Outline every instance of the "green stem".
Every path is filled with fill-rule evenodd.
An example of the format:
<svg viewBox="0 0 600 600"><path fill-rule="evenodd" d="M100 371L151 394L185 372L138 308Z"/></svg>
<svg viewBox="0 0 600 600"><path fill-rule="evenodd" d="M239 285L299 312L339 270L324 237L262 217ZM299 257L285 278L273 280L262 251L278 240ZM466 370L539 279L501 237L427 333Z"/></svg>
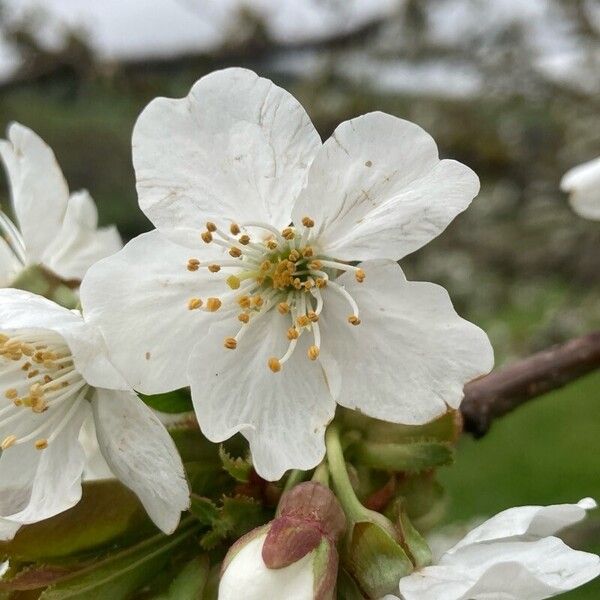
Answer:
<svg viewBox="0 0 600 600"><path fill-rule="evenodd" d="M327 462L336 495L349 519L355 521L360 521L363 517L366 510L357 498L351 483L347 470L337 425L331 425L328 429L325 437L327 457Z"/></svg>
<svg viewBox="0 0 600 600"><path fill-rule="evenodd" d="M283 493L284 493L290 490L305 479L306 475L305 471L295 469L290 472L283 489Z"/></svg>
<svg viewBox="0 0 600 600"><path fill-rule="evenodd" d="M326 487L330 487L330 481L329 470L326 461L322 461L316 468L311 479L311 481L317 482Z"/></svg>

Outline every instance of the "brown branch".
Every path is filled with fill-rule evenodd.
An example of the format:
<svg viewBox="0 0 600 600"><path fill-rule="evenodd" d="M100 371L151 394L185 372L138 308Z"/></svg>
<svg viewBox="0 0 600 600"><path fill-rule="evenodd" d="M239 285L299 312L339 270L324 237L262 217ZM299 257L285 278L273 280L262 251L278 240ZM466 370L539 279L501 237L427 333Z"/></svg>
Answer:
<svg viewBox="0 0 600 600"><path fill-rule="evenodd" d="M467 384L465 388L465 397L461 405L461 410L464 420L464 430L478 437L485 435L492 424L493 420L506 414L528 401L563 386L580 377L600 368L600 330L549 348Z"/></svg>

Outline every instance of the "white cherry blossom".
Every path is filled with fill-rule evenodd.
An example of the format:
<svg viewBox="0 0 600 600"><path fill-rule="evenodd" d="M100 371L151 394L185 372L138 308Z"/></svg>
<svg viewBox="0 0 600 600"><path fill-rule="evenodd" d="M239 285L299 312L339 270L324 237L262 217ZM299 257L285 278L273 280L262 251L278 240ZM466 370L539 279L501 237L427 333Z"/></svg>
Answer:
<svg viewBox="0 0 600 600"><path fill-rule="evenodd" d="M571 206L576 213L585 218L593 220L600 220L600 157L592 160L572 168L564 175L561 181L561 189L565 192L569 193Z"/></svg>
<svg viewBox="0 0 600 600"><path fill-rule="evenodd" d="M2 289L0 296L0 539L11 539L21 526L48 518L75 505L81 497L81 481L86 459L79 437L84 421L91 416L100 450L112 473L137 494L151 518L165 532L172 532L179 521L181 511L188 507L189 494L182 464L173 441L156 416L131 390L123 378L110 362L100 331L84 321L79 313L65 309L42 297L20 290Z"/></svg>
<svg viewBox="0 0 600 600"><path fill-rule="evenodd" d="M400 580L400 599L405 600L543 600L576 588L600 575L600 556L572 549L553 534L582 520L588 510L596 508L596 503L588 497L577 503L548 506L524 506L505 510L474 529L441 557L435 565L424 568Z"/></svg>
<svg viewBox="0 0 600 600"><path fill-rule="evenodd" d="M493 354L486 334L457 315L445 290L435 284L407 281L396 261L429 242L471 203L480 186L471 169L453 160L440 160L434 140L417 125L383 113L371 113L341 124L323 144L303 108L289 93L248 70L235 68L216 72L199 80L185 99L154 99L139 117L133 133L133 155L140 206L158 229L134 239L120 252L92 267L81 286L85 315L101 328L114 361L135 389L151 394L190 385L201 429L211 441L221 441L240 431L250 442L255 467L264 478L277 479L289 468L309 469L324 457L324 430L334 413L336 403L388 421L419 425L460 404L464 383L492 369Z"/></svg>
<svg viewBox="0 0 600 600"><path fill-rule="evenodd" d="M94 262L115 252L122 247L121 239L115 227L98 228L98 214L93 200L87 191L79 191L71 194L53 152L38 135L28 128L17 123L12 123L7 130L7 140L0 140L0 156L3 160L10 185L12 205L18 227L13 224L4 213L0 212L0 286L8 287L25 267L39 264L64 280L81 280L85 272Z"/></svg>

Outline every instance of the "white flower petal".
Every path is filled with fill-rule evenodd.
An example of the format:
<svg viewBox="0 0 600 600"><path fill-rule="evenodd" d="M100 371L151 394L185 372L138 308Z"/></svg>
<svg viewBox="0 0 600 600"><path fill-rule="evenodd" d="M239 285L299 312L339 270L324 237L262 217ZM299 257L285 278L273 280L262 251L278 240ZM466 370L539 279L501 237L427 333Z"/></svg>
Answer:
<svg viewBox="0 0 600 600"><path fill-rule="evenodd" d="M367 275L364 283L358 284L350 273L337 280L357 302L362 323L352 327L345 319L353 312L345 300L328 285L324 290L324 307L321 320L323 350L334 356L340 372L341 387L337 403L387 421L409 424L423 424L444 413L448 406L457 408L463 397L463 386L470 380L491 370L493 363L493 352L486 334L480 329L457 315L445 289L432 283L407 281L400 267L392 261L369 261L361 265Z"/></svg>
<svg viewBox="0 0 600 600"><path fill-rule="evenodd" d="M600 220L600 157L577 166L568 171L563 177L561 181L561 189L566 192L570 193L570 201L574 211L584 218L596 220Z"/></svg>
<svg viewBox="0 0 600 600"><path fill-rule="evenodd" d="M533 542L508 542L483 544L474 549L468 559L457 564L427 567L400 580L400 593L403 600L488 600L493 598L500 600L543 600L581 586L600 574L600 558L592 554L573 550L556 537L549 537Z"/></svg>
<svg viewBox="0 0 600 600"><path fill-rule="evenodd" d="M199 338L205 333L205 312L188 309L188 300L193 297L220 296L226 287L221 274L212 274L205 268L192 273L186 269L188 259L198 255L189 249L170 242L156 230L135 238L119 252L95 264L87 273L82 283L80 294L86 321L100 327L110 351L111 360L125 376L133 388L143 393L154 394L187 386L186 366L191 350Z"/></svg>
<svg viewBox="0 0 600 600"><path fill-rule="evenodd" d="M83 477L83 481L90 481L108 479L114 479L115 477L109 467L100 450L97 437L93 413L90 412L83 425L79 435L79 440L86 455Z"/></svg>
<svg viewBox="0 0 600 600"><path fill-rule="evenodd" d="M13 281L23 267L23 266L12 251L4 238L0 237L0 287L8 287Z"/></svg>
<svg viewBox="0 0 600 600"><path fill-rule="evenodd" d="M314 590L314 568L312 564L314 557L313 553L309 553L298 561L286 567L278 569L268 569L262 558L262 549L267 534L263 534L251 540L239 550L227 567L220 580L218 596L219 600L238 600L242 597L246 600L263 600L267 598L295 600L311 600L315 599Z"/></svg>
<svg viewBox="0 0 600 600"><path fill-rule="evenodd" d="M0 141L0 155L4 161L10 183L13 207L25 242L28 257L31 262L38 262L47 246L51 243L59 232L67 204L69 194L67 184L50 147L30 129L17 123L12 123L7 131L8 141Z"/></svg>
<svg viewBox="0 0 600 600"><path fill-rule="evenodd" d="M11 330L24 329L39 329L55 331L63 337L71 352L77 369L89 385L118 389L127 389L128 386L123 377L108 360L105 344L100 331L83 320L79 313L62 307L47 299L29 292L15 289L0 289L0 321L3 329Z"/></svg>
<svg viewBox="0 0 600 600"><path fill-rule="evenodd" d="M290 222L292 205L305 181L306 172L320 144L319 137L303 108L288 92L248 70L232 68L208 74L195 84L186 98L180 99L159 98L152 101L140 115L133 132L133 155L140 206L156 227L164 234L182 243L194 246L206 221L214 221L225 226L232 218L241 221L264 221L281 228Z"/></svg>
<svg viewBox="0 0 600 600"><path fill-rule="evenodd" d="M479 180L472 170L456 161L439 159L436 145L433 139L417 125L384 113L376 112L342 123L320 149L310 168L307 183L294 207L293 220L298 225L304 216L310 216L315 222L320 251L341 260L361 260L383 258L398 259L418 249L442 232L459 213L466 209L479 190Z"/></svg>
<svg viewBox="0 0 600 600"><path fill-rule="evenodd" d="M68 280L81 280L89 267L96 262L119 251L123 245L116 227L97 228L98 216L95 204L88 192L80 191L70 197L60 232L46 250L42 258L43 264L62 278Z"/></svg>
<svg viewBox="0 0 600 600"><path fill-rule="evenodd" d="M320 362L307 359L307 348L311 342L309 334L301 336L292 358L284 364L281 372L273 373L268 366L269 357L282 357L288 346L286 331L290 324L289 318L272 309L258 321L244 326L248 328L238 343L236 351L224 348L224 338L235 335L240 326L237 321L220 322L212 326L207 335L200 339L190 359L188 372L195 409L202 431L213 442L223 441L239 431L249 440L255 468L260 475L269 480L278 480L287 469L296 468L306 470L317 465L324 456L324 429L333 416L335 407Z"/></svg>
<svg viewBox="0 0 600 600"><path fill-rule="evenodd" d="M119 392L97 389L92 402L96 428L100 449L110 468L122 483L134 491L157 526L166 533L172 533L179 523L180 513L189 507L189 491L180 457L173 441L160 421L146 405L132 392Z"/></svg>
<svg viewBox="0 0 600 600"><path fill-rule="evenodd" d="M471 531L445 554L447 560L461 549L473 544L511 538L519 538L530 539L534 537L539 538L552 535L584 519L587 511L596 507L595 501L590 498L582 499L578 504L565 504L546 506L524 506L512 508L501 512Z"/></svg>
<svg viewBox="0 0 600 600"><path fill-rule="evenodd" d="M90 409L88 402L79 402L75 412L57 435L44 450L37 450L33 443L25 443L8 448L0 455L0 517L15 524L11 532L16 534L16 524L25 524L32 523L48 518L64 511L75 505L81 497L81 477L85 460L85 455L78 441L79 430ZM17 436L22 432L14 427L28 427L28 423L21 422L9 429ZM10 535L11 527L0 527L1 535ZM4 438L7 432L6 427L1 428L0 437ZM45 419L47 415L38 415Z"/></svg>

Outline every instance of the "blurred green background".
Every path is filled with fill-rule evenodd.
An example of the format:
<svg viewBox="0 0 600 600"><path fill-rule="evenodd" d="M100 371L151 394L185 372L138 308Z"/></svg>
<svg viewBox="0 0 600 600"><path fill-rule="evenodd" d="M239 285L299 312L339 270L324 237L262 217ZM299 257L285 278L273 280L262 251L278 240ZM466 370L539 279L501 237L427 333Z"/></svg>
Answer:
<svg viewBox="0 0 600 600"><path fill-rule="evenodd" d="M348 35L290 44L274 41L256 16L244 14L226 41L207 53L176 58L111 62L110 67L96 60L84 37L75 36L59 51L40 47L25 22L11 33L11 40L25 59L15 77L0 85L0 128L15 119L35 129L54 149L72 189L88 188L98 204L102 223L116 223L126 240L151 227L137 207L129 138L137 114L156 95L183 97L197 78L214 69L230 65L247 66L275 80L299 98L325 139L339 122L371 110L381 110L417 122L436 138L442 156L458 159L475 169L483 182L479 198L438 239L402 263L410 278L435 281L448 288L460 313L487 329L496 350L498 365L555 343L600 327L600 224L576 217L558 186L561 176L569 167L600 155L600 95L593 79L599 71L569 71L576 81L552 77L539 68L539 56L532 51L525 22L512 21L492 33L485 29L445 44L431 35L433 2L400 2L396 13ZM440 474L450 493L448 522L489 515L515 505L577 501L586 495L600 499L600 372L531 403L496 423L484 440L463 439L456 465ZM560 19L570 19L570 33L584 49L600 47L598 30L586 16L585 3L556 1L547 5L564 9ZM572 533L573 544L600 552L600 515L595 514L586 526ZM479 88L455 89L453 80L445 77L466 67L478 73ZM600 582L563 596L571 600L590 600L600 598ZM6 182L0 181L0 200L7 205ZM439 70L431 85L431 68Z"/></svg>

